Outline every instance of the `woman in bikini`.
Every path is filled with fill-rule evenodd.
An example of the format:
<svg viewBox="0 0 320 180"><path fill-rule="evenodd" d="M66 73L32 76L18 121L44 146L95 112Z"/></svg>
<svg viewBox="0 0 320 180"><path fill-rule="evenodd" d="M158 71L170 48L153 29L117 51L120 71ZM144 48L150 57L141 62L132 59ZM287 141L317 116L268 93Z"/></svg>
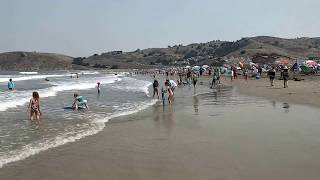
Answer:
<svg viewBox="0 0 320 180"><path fill-rule="evenodd" d="M40 101L38 92L33 92L32 97L30 100L30 102L28 106L28 111L30 108L30 120L33 121L34 117L38 120L40 120L41 113L40 108Z"/></svg>

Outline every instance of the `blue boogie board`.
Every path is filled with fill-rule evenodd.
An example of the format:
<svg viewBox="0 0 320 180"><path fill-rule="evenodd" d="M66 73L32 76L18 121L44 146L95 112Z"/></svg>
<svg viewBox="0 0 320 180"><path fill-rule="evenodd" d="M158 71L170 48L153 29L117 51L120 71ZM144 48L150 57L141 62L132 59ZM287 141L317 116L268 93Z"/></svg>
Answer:
<svg viewBox="0 0 320 180"><path fill-rule="evenodd" d="M74 108L70 106L67 106L62 108L65 110L74 110ZM78 109L79 110L83 110L87 108L79 106Z"/></svg>

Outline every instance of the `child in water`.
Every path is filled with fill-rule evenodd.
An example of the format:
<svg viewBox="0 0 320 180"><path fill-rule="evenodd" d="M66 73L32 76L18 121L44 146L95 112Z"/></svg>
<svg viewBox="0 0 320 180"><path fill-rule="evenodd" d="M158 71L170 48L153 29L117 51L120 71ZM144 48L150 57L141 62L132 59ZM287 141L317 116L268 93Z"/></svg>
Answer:
<svg viewBox="0 0 320 180"><path fill-rule="evenodd" d="M89 108L87 104L87 100L82 96L79 96L79 94L75 93L74 94L74 99L73 103L72 108L74 108L74 110L78 110L79 106L83 107L83 105L86 109L90 109Z"/></svg>
<svg viewBox="0 0 320 180"><path fill-rule="evenodd" d="M41 114L40 107L40 100L38 92L33 92L32 95L32 99L31 97L28 107L28 111L30 108L30 120L33 121L34 117L39 121L40 119Z"/></svg>
<svg viewBox="0 0 320 180"><path fill-rule="evenodd" d="M13 90L15 86L12 80L13 79L9 79L9 81L7 85L8 85L8 88L11 92Z"/></svg>

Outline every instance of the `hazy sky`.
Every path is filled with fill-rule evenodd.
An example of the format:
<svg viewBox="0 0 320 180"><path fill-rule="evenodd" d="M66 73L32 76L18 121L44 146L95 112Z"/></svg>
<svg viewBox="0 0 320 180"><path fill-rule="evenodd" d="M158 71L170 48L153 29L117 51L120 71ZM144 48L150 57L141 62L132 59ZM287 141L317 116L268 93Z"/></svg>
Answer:
<svg viewBox="0 0 320 180"><path fill-rule="evenodd" d="M150 47L165 47L176 44L186 44L194 42L205 42L216 39L225 40L236 40L242 37L265 35L284 37L296 37L307 36L311 37L320 36L320 0L0 0L0 52L13 51L36 51L61 53L73 56L87 56L112 50L121 50L128 51Z"/></svg>

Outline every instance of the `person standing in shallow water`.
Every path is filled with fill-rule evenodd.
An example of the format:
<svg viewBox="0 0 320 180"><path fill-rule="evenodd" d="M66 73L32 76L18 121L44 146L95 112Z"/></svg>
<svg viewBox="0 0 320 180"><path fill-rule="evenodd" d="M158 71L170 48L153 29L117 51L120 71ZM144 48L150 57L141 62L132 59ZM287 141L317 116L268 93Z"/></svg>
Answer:
<svg viewBox="0 0 320 180"><path fill-rule="evenodd" d="M197 80L198 82L196 74L193 74L192 76L192 80L194 88L196 88Z"/></svg>
<svg viewBox="0 0 320 180"><path fill-rule="evenodd" d="M99 95L101 90L100 86L100 82L98 82L97 85L97 91Z"/></svg>
<svg viewBox="0 0 320 180"><path fill-rule="evenodd" d="M32 95L32 99L31 97L28 107L28 111L30 108L30 119L32 122L35 117L39 122L41 114L40 107L40 100L38 92L33 92Z"/></svg>
<svg viewBox="0 0 320 180"><path fill-rule="evenodd" d="M172 104L174 94L170 86L170 84L167 80L165 83L166 90L168 94L168 100L169 104Z"/></svg>
<svg viewBox="0 0 320 180"><path fill-rule="evenodd" d="M157 79L156 80L155 76L152 77L154 77L153 88L153 99L157 93L158 100L159 98L159 83Z"/></svg>
<svg viewBox="0 0 320 180"><path fill-rule="evenodd" d="M216 87L216 82L217 76L215 71L212 76L211 90L213 87Z"/></svg>
<svg viewBox="0 0 320 180"><path fill-rule="evenodd" d="M13 79L9 79L8 85L8 89L11 91L14 90L15 86L12 80Z"/></svg>

